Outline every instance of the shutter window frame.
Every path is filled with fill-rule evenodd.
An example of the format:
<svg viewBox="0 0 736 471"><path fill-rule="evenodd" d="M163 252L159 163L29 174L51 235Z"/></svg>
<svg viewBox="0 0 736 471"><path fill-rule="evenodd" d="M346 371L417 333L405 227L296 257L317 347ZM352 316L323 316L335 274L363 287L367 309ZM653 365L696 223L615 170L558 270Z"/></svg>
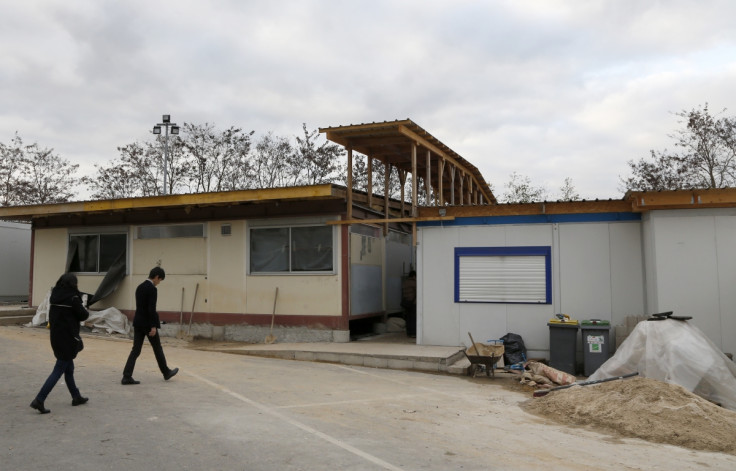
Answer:
<svg viewBox="0 0 736 471"><path fill-rule="evenodd" d="M454 299L456 303L539 304L551 304L551 246L519 246L515 247L455 247L455 280Z"/></svg>

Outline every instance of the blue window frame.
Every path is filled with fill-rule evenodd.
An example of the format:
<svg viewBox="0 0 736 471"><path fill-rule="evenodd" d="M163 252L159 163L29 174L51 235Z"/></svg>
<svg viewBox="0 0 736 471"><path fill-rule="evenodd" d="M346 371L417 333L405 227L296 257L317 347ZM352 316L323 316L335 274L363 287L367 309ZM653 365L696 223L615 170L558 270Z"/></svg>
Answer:
<svg viewBox="0 0 736 471"><path fill-rule="evenodd" d="M551 246L518 246L516 247L455 247L455 271L454 275L455 291L455 302L488 303L551 304Z"/></svg>

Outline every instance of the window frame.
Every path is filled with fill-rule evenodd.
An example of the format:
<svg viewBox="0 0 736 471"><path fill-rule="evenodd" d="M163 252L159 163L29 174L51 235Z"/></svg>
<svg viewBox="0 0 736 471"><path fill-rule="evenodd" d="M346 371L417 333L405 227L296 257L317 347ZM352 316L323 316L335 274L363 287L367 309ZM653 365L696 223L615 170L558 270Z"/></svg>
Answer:
<svg viewBox="0 0 736 471"><path fill-rule="evenodd" d="M196 223L162 224L152 224L136 226L134 233L136 240L156 240L182 238L207 238L207 224L201 222ZM200 230L196 233L187 233L186 230L190 230L195 228Z"/></svg>
<svg viewBox="0 0 736 471"><path fill-rule="evenodd" d="M247 228L247 274L254 276L271 276L275 275L290 276L298 276L305 275L309 276L318 275L335 275L337 272L337 237L335 227L322 223L316 222L314 223L290 224L278 224L266 225L256 224L252 225ZM315 227L326 228L330 230L331 244L331 268L328 270L294 270L293 247L292 229ZM286 229L288 232L288 270L282 271L253 271L252 262L253 257L252 253L253 231L268 229Z"/></svg>
<svg viewBox="0 0 736 471"><path fill-rule="evenodd" d="M89 229L70 232L67 234L67 258L66 265L69 271L78 275L103 275L109 272L109 268L103 272L100 268L100 262L103 257L101 252L102 242L101 238L104 236L125 236L125 273L128 274L130 247L130 235L128 229L115 229L109 230ZM96 237L96 258L95 263L96 267L96 271L72 271L71 266L71 260L69 260L69 251L71 242L73 237L89 237L91 236ZM117 258L117 254L113 259L112 265Z"/></svg>
<svg viewBox="0 0 736 471"><path fill-rule="evenodd" d="M454 254L454 301L457 303L479 303L502 304L528 304L539 305L552 304L551 267L551 246L504 246L502 247L456 247ZM460 259L463 257L525 257L528 256L543 256L545 266L544 270L545 274L544 286L545 300L534 301L518 299L519 300L506 300L460 299L461 282L460 265Z"/></svg>

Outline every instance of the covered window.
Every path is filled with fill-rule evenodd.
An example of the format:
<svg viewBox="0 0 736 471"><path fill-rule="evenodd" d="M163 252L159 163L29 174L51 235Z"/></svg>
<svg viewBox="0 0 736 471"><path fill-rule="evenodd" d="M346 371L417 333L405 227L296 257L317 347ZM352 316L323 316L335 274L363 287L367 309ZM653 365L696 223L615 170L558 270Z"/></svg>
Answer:
<svg viewBox="0 0 736 471"><path fill-rule="evenodd" d="M137 239L155 239L178 238L202 238L205 236L204 231L204 224L200 223L196 224L160 225L144 226L137 227Z"/></svg>
<svg viewBox="0 0 736 471"><path fill-rule="evenodd" d="M521 303L551 304L551 266L550 262L551 248L547 246L532 246L530 247L472 247L455 249L455 302Z"/></svg>
<svg viewBox="0 0 736 471"><path fill-rule="evenodd" d="M303 226L254 228L250 228L250 273L295 273L318 272L333 272L334 261L333 248L333 230L331 226L319 225L321 226Z"/></svg>
<svg viewBox="0 0 736 471"><path fill-rule="evenodd" d="M67 272L93 273L104 273L110 270L114 264L125 264L127 256L127 233L87 233L83 234L70 234L69 240L67 262Z"/></svg>

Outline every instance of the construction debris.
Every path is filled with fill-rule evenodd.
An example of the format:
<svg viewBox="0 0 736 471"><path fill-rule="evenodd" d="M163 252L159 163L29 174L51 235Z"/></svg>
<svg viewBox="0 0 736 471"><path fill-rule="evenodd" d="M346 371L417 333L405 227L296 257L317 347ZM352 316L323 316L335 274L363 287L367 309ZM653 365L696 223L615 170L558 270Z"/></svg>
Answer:
<svg viewBox="0 0 736 471"><path fill-rule="evenodd" d="M633 437L656 443L668 444L692 449L728 453L736 456L736 413L722 408L688 391L680 386L648 378L635 377L624 381L614 381L582 387L575 386L541 397L528 400L521 406L528 412L552 420L556 423L587 427L597 432L610 434L619 437Z"/></svg>
<svg viewBox="0 0 736 471"><path fill-rule="evenodd" d="M557 385L567 385L575 383L576 377L570 374L551 367L542 363L534 361L528 361L525 365L525 369L520 378L520 383L530 386L535 386L543 388L551 388Z"/></svg>
<svg viewBox="0 0 736 471"><path fill-rule="evenodd" d="M657 322L639 322L631 333L618 349L615 355L598 368L588 379L596 380L638 372L641 376L678 385L699 396L723 407L736 411L736 365L699 329L685 320L677 320L673 317L666 317Z"/></svg>

